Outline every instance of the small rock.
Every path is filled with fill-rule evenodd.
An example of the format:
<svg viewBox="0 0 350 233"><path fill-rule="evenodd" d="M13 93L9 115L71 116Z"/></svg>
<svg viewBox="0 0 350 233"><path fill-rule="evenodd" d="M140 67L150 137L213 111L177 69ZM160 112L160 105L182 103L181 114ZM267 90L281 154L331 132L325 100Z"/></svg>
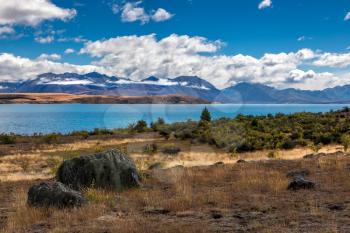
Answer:
<svg viewBox="0 0 350 233"><path fill-rule="evenodd" d="M223 217L223 215L218 211L211 211L211 217L214 219L219 219Z"/></svg>
<svg viewBox="0 0 350 233"><path fill-rule="evenodd" d="M346 208L344 204L329 204L328 206L329 210L336 211L341 211L345 209Z"/></svg>
<svg viewBox="0 0 350 233"><path fill-rule="evenodd" d="M165 154L172 155L176 155L180 153L181 149L176 147L167 147L169 148L164 148L162 152Z"/></svg>
<svg viewBox="0 0 350 233"><path fill-rule="evenodd" d="M311 154L308 154L302 157L305 159L312 159L322 157L327 155L324 153L315 153Z"/></svg>
<svg viewBox="0 0 350 233"><path fill-rule="evenodd" d="M151 164L148 169L151 170L162 169L163 168L163 164L159 162L153 164Z"/></svg>
<svg viewBox="0 0 350 233"><path fill-rule="evenodd" d="M88 202L87 201L86 198L80 193L69 188L63 184L58 182L45 182L38 184L31 187L28 192L28 199L27 201L30 206L61 207L78 207Z"/></svg>
<svg viewBox="0 0 350 233"><path fill-rule="evenodd" d="M163 214L161 215L165 214L168 214L170 211L166 209L163 208L159 208L149 207L144 209L144 213L149 214L158 214L156 215Z"/></svg>
<svg viewBox="0 0 350 233"><path fill-rule="evenodd" d="M246 161L242 159L241 159L236 162L237 163L246 163Z"/></svg>
<svg viewBox="0 0 350 233"><path fill-rule="evenodd" d="M220 161L221 162L216 162L216 163L212 165L214 166L221 166L225 165L224 162Z"/></svg>
<svg viewBox="0 0 350 233"><path fill-rule="evenodd" d="M315 183L306 179L303 177L294 177L292 182L289 184L288 189L289 190L294 190L294 191L302 189L314 189L315 187Z"/></svg>
<svg viewBox="0 0 350 233"><path fill-rule="evenodd" d="M309 170L305 169L300 169L302 170L297 170L289 171L286 175L287 178L301 177L305 177L310 175L310 174Z"/></svg>

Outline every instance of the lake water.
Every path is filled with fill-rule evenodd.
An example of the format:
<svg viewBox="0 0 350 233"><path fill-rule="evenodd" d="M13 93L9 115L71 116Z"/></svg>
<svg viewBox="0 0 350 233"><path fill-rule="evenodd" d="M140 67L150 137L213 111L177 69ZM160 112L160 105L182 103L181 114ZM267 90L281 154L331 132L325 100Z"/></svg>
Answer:
<svg viewBox="0 0 350 233"><path fill-rule="evenodd" d="M206 105L169 105L165 104L153 105L132 105L110 104L94 105L96 104L49 104L45 105L33 104L17 104L13 105L0 105L0 133L8 133L27 134L56 132L65 133L77 130L92 130L95 128L108 128L110 129L124 127L141 119L145 120L148 122L155 121L158 117L162 117L168 122L173 122L184 121L189 119L198 120L202 110ZM252 115L261 115L281 113L308 112L323 112L340 109L348 105L337 104L325 105L299 105L294 104L274 105L263 105L247 104L243 105L235 104L216 104L212 105L207 105L213 118L228 117L234 117L239 114Z"/></svg>

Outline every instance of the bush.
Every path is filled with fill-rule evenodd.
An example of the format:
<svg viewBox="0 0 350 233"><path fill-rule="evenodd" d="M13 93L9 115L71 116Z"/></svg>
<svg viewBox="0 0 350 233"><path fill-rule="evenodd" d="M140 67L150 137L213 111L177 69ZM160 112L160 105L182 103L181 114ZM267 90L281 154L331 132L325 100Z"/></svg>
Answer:
<svg viewBox="0 0 350 233"><path fill-rule="evenodd" d="M107 129L100 129L96 128L91 132L88 134L93 135L112 135L115 133L111 130Z"/></svg>
<svg viewBox="0 0 350 233"><path fill-rule="evenodd" d="M163 118L157 118L159 119L155 122L152 122L150 126L151 126L151 129L156 132L157 131L158 131L161 126L165 125L165 122Z"/></svg>
<svg viewBox="0 0 350 233"><path fill-rule="evenodd" d="M147 128L147 124L146 121L142 120L139 120L133 128L133 130L139 133L146 132Z"/></svg>
<svg viewBox="0 0 350 233"><path fill-rule="evenodd" d="M148 144L144 147L143 151L145 152L143 153L152 154L153 154L157 152L158 151L158 147L157 144L153 143L154 144Z"/></svg>
<svg viewBox="0 0 350 233"><path fill-rule="evenodd" d="M49 134L42 136L42 139L44 143L49 144L53 144L58 142L59 138L59 134L54 133L50 133L52 134Z"/></svg>
<svg viewBox="0 0 350 233"><path fill-rule="evenodd" d="M350 146L350 135L348 134L344 134L343 136L342 134L341 141L341 142L344 148L344 151L347 152Z"/></svg>
<svg viewBox="0 0 350 233"><path fill-rule="evenodd" d="M174 147L170 146L172 147L167 147L162 150L162 151L164 154L173 155L177 155L181 150L180 148Z"/></svg>
<svg viewBox="0 0 350 233"><path fill-rule="evenodd" d="M271 150L268 154L268 158L273 159L275 159L279 157L279 155L278 151L274 150L272 152Z"/></svg>
<svg viewBox="0 0 350 233"><path fill-rule="evenodd" d="M7 135L3 134L1 135L0 136L0 140L1 144L12 144L16 143L16 137L13 135Z"/></svg>
<svg viewBox="0 0 350 233"><path fill-rule="evenodd" d="M88 131L84 130L80 131L74 131L69 135L73 136L82 137L83 139L87 139L88 138L90 133Z"/></svg>

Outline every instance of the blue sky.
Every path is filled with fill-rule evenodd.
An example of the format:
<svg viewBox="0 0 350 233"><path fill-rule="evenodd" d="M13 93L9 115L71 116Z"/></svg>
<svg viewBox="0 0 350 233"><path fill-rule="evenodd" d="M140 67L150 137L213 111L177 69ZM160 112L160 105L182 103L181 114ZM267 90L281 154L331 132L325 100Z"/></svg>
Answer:
<svg viewBox="0 0 350 233"><path fill-rule="evenodd" d="M152 74L163 77L173 77L177 75L199 75L221 88L243 81L259 82L280 88L291 87L306 89L317 89L350 83L350 78L348 74L350 62L350 20L346 17L350 9L350 1L346 0L269 0L145 0L141 1L121 0L81 0L77 1L65 0L13 0L13 5L6 0L0 0L0 54L0 80L12 80L34 78L39 72L37 67L44 67L42 71L73 71L82 72L94 70L111 75L122 76L134 79L140 79ZM10 70L20 66L24 61L26 65L17 77ZM167 38L172 41L171 48L164 49L167 44L161 41ZM26 10L28 2L33 3L30 15ZM9 60L15 64L2 67L1 64ZM211 71L207 68L210 64L214 64ZM184 48L180 47L184 44L188 45ZM172 66L178 70L170 70ZM129 61L135 66L129 66ZM122 50L120 46L128 49ZM165 49L167 54L162 53Z"/></svg>

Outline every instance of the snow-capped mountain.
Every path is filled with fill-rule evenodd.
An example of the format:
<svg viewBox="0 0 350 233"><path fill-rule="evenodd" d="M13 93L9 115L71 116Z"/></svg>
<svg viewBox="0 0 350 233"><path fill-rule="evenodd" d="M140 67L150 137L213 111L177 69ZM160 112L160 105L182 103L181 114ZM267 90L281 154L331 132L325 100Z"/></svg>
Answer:
<svg viewBox="0 0 350 233"><path fill-rule="evenodd" d="M81 94L99 95L122 96L148 96L171 95L177 95L194 97L213 102L232 103L334 103L350 103L350 85L340 86L319 91L313 91L290 89L281 90L261 84L251 83L240 83L222 90L219 90L210 83L196 76L182 76L171 79L165 78L160 78L152 76L140 81L134 81L126 78L112 77L94 72L82 75L74 73L66 73L62 74L46 73L40 75L35 79L17 83L4 82L0 82L0 93L58 93Z"/></svg>
<svg viewBox="0 0 350 233"><path fill-rule="evenodd" d="M36 79L17 84L3 90L3 92L26 93L61 93L82 94L105 95L132 96L142 96L165 95L173 94L197 97L207 100L213 100L218 95L219 91L210 83L197 77L185 76L172 79L164 78L150 77L140 81L134 81L129 79L116 77L111 77L94 72L82 75L74 73L67 73L61 74L47 73L39 75Z"/></svg>

